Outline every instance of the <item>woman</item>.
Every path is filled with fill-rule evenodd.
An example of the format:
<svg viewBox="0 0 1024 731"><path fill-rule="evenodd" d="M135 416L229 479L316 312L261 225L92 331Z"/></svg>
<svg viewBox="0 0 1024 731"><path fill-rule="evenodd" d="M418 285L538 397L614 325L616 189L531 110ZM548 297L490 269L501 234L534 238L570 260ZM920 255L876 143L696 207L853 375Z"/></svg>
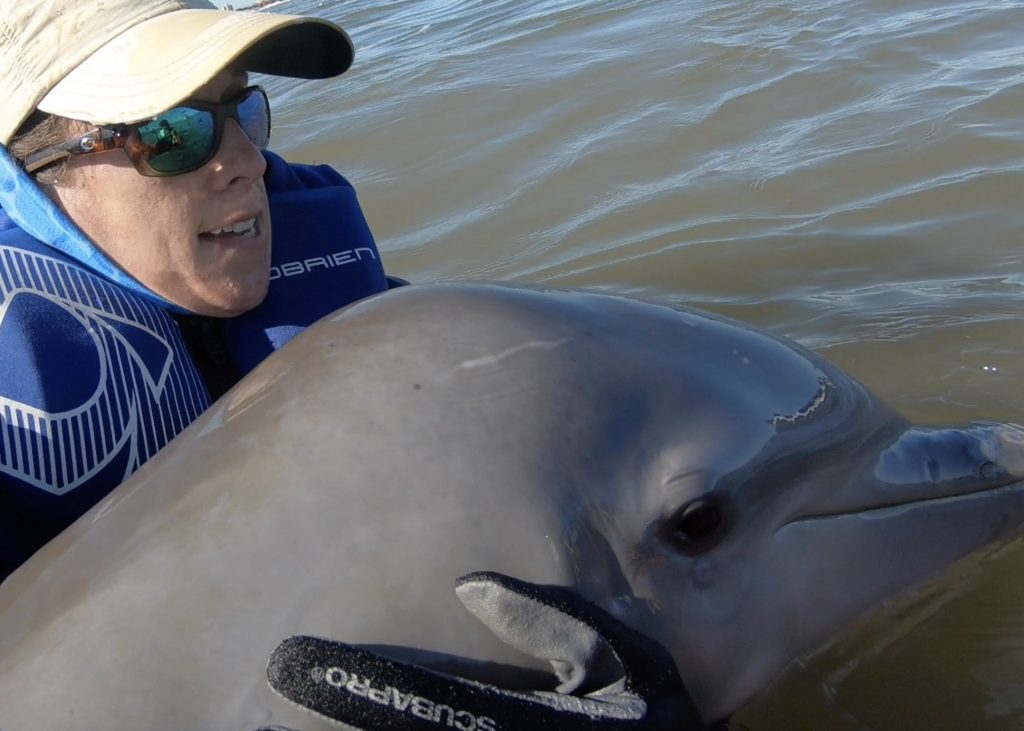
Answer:
<svg viewBox="0 0 1024 731"><path fill-rule="evenodd" d="M388 288L379 255L350 184L330 167L291 165L268 151L270 112L265 92L247 79L250 72L323 79L345 72L354 52L345 31L330 22L311 18L218 10L204 0L53 0L0 0L0 91L5 101L0 113L0 401L0 579L155 454L246 372L304 327L337 307Z"/></svg>
<svg viewBox="0 0 1024 731"><path fill-rule="evenodd" d="M266 94L248 80L248 71L319 79L342 74L352 62L352 46L341 28L318 19L219 10L202 0L0 0L0 247L0 579L155 454L243 374L305 326L339 306L388 288L376 247L348 182L331 168L291 165L265 150L271 128ZM505 639L548 658L547 636L561 636L566 667L594 666L595 646L607 642L616 649L607 658L624 674L622 686L595 702L520 693L439 676L324 640L273 656L271 679L276 691L318 714L360 726L410 725L409 698L432 697L451 713L474 704L489 713L472 727L617 728L627 719L631 728L699 728L700 720L666 652L566 591L480 575L481 587L498 598L487 611ZM324 694L304 664L343 662L362 676L384 672L402 692L390 706L380 696ZM459 728L474 716L458 711Z"/></svg>

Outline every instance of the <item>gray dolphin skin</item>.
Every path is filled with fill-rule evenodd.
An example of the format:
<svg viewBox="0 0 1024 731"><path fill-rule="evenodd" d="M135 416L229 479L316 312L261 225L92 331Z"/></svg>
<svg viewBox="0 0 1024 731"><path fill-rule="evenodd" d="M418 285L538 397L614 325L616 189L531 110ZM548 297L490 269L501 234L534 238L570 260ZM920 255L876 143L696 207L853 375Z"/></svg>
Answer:
<svg viewBox="0 0 1024 731"><path fill-rule="evenodd" d="M307 730L336 728L275 696L264 673L272 648L289 635L309 634L386 648L397 657L466 658L500 679L508 666L531 666L466 612L452 590L456 576L491 569L533 582L568 585L667 646L706 719L725 717L767 685L791 659L816 649L864 611L984 545L1016 536L1024 517L1024 437L1019 426L988 424L934 430L912 427L840 370L799 346L720 317L607 295L478 284L408 286L355 304L316 324L260 366L147 465L0 585L0 728L7 730L249 729L274 724Z"/></svg>

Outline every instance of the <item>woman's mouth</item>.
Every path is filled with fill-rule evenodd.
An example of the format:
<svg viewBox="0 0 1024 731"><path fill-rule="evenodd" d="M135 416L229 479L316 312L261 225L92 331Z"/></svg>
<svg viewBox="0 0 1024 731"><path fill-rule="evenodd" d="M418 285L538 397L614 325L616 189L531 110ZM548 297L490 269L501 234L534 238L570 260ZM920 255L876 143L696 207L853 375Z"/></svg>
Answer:
<svg viewBox="0 0 1024 731"><path fill-rule="evenodd" d="M255 217L236 222L232 224L207 231L200 234L201 238L211 238L223 241L231 240L231 241L256 237L259 232L257 224L257 219Z"/></svg>

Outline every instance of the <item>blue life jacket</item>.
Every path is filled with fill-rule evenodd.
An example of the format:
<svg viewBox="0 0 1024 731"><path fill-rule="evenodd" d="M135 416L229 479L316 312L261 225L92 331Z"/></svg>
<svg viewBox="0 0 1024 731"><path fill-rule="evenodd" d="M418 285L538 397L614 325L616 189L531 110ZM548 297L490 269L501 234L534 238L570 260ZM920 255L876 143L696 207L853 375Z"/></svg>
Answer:
<svg viewBox="0 0 1024 731"><path fill-rule="evenodd" d="M272 261L268 295L258 308L223 322L232 358L243 375L307 326L344 305L387 289L386 278L375 241L358 203L355 190L349 182L329 166L303 166L286 163L282 158L268 153L265 178L270 205L272 228Z"/></svg>
<svg viewBox="0 0 1024 731"><path fill-rule="evenodd" d="M145 288L106 259L21 171L0 146L0 580L137 469L211 404L210 393L189 353L176 320L188 314ZM349 181L327 166L294 166L267 152L266 182L272 220L272 271L268 295L260 306L238 317L222 321L224 346L239 375L244 374L309 324L344 305L388 288L378 251Z"/></svg>

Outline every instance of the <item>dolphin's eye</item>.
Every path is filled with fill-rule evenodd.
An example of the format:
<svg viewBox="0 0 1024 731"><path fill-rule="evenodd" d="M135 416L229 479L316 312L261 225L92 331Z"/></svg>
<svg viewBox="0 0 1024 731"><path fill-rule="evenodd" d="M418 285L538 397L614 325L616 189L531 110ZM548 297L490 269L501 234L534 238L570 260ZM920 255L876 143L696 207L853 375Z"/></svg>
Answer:
<svg viewBox="0 0 1024 731"><path fill-rule="evenodd" d="M713 548L723 535L726 521L725 505L723 500L715 494L708 494L695 499L680 508L666 522L667 539L680 550L691 555L700 554Z"/></svg>

